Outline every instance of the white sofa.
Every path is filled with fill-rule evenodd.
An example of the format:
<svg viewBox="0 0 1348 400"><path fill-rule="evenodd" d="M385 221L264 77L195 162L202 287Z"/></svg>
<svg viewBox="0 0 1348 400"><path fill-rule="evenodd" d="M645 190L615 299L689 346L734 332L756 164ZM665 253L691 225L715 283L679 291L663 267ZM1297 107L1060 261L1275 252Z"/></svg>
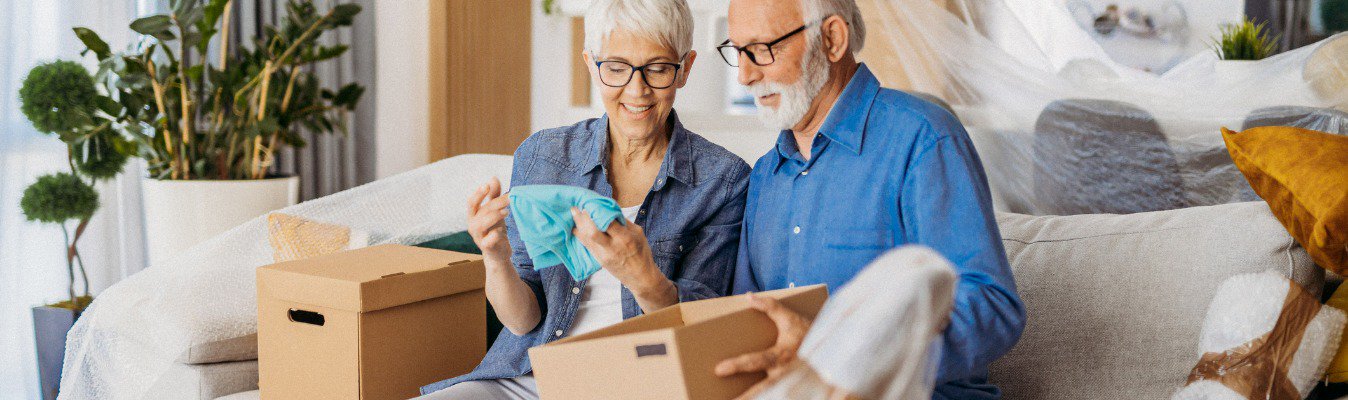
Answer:
<svg viewBox="0 0 1348 400"><path fill-rule="evenodd" d="M1023 338L1008 356L991 366L991 377L1011 399L1060 398L1130 399L1166 397L1182 383L1197 356L1198 332L1207 304L1219 282L1231 275L1275 269L1318 293L1324 275L1297 246L1260 201L1130 215L1088 215L1051 217L999 214L998 219L1020 292L1028 308L1029 322ZM126 399L159 398L206 399L256 388L255 370L232 368L218 374L193 364L237 366L256 356L254 268L271 262L265 224L262 218L247 223L162 265L156 265L104 291L71 333L62 385L62 399ZM366 231L374 243L417 243L464 228L462 206L469 190L493 176L509 179L510 157L473 155L452 158L406 173L279 211ZM184 380L184 368L199 372Z"/></svg>

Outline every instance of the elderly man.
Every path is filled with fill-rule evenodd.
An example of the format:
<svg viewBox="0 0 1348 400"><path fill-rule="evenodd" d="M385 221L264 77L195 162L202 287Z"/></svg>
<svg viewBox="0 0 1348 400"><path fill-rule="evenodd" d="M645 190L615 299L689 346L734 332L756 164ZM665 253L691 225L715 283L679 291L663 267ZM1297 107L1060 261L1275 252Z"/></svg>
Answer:
<svg viewBox="0 0 1348 400"><path fill-rule="evenodd" d="M865 42L864 25L854 0L731 0L728 10L729 40L717 48L725 61L738 69L738 81L752 91L762 120L781 131L775 147L757 161L751 173L733 292L740 293L823 283L836 290L845 285L870 261L888 249L908 243L929 246L954 264L958 282L949 324L943 334L933 397L956 399L991 399L1001 397L998 389L986 380L988 364L1012 348L1022 332L1025 316L1000 239L984 171L966 131L948 111L903 92L882 88L873 74L855 58ZM808 320L783 317L772 301L759 301L761 310L774 311L782 333L778 344L765 352L748 354L722 362L715 371L722 376L755 371L777 372L793 362Z"/></svg>

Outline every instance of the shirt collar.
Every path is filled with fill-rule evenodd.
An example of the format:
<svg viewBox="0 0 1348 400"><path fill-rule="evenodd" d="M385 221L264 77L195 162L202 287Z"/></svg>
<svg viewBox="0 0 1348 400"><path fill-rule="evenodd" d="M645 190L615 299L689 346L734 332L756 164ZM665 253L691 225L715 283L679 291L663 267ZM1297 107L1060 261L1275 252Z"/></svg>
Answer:
<svg viewBox="0 0 1348 400"><path fill-rule="evenodd" d="M662 189L670 178L691 186L695 184L693 165L693 156L691 138L692 133L683 126L675 111L671 110L669 118L672 125L668 146L659 173L651 190L657 191ZM582 166L587 173L600 168L605 168L609 165L610 143L608 129L609 117L605 115L590 124L590 137L587 145L588 153Z"/></svg>
<svg viewBox="0 0 1348 400"><path fill-rule="evenodd" d="M881 85L865 63L861 63L851 79L834 103L819 130L819 134L859 154L864 137L864 130L871 106L879 91ZM799 153L790 128L780 133L776 149L779 156L779 164Z"/></svg>

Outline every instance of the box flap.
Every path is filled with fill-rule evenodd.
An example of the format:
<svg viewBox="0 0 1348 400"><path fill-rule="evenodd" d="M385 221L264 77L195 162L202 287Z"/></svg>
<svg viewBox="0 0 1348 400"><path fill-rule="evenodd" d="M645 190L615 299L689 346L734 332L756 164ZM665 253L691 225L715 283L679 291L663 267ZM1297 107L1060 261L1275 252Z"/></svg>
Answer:
<svg viewBox="0 0 1348 400"><path fill-rule="evenodd" d="M267 280L266 291L258 295L301 303L357 312L367 312L472 290L484 288L485 273L480 256L476 255L393 244L385 244L260 267L257 272L259 281Z"/></svg>
<svg viewBox="0 0 1348 400"><path fill-rule="evenodd" d="M747 294L683 303L679 304L683 307L683 319L685 324L692 324L708 320L750 308ZM784 302L791 302L798 301L791 299L800 298L826 299L828 294L826 285L822 284L805 286L755 293L756 296L772 297Z"/></svg>

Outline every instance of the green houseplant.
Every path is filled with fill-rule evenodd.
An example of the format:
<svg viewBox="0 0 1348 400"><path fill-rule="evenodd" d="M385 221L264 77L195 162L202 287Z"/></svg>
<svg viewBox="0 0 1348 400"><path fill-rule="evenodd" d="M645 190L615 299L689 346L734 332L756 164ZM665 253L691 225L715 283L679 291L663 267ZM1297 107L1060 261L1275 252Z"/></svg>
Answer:
<svg viewBox="0 0 1348 400"><path fill-rule="evenodd" d="M318 40L325 34L351 25L361 7L343 3L322 11L309 1L289 0L284 18L275 26L265 26L261 35L241 41L243 45L231 47L229 38L232 4L230 0L170 0L168 12L136 19L128 27L143 36L126 51L114 52L94 31L77 26L73 31L100 64L95 79L109 99L100 103L96 117L123 134L135 154L146 161L149 179L143 181L148 254L152 264L260 214L295 203L298 197L298 178L268 176L279 148L306 146L302 131L317 135L345 132L345 119L365 90L356 82L329 89L314 73L314 65L342 56L350 47L343 44L325 45Z"/></svg>
<svg viewBox="0 0 1348 400"><path fill-rule="evenodd" d="M1275 54L1277 37L1271 37L1266 30L1266 23L1257 24L1245 17L1240 23L1226 25L1221 28L1221 36L1214 44L1214 49L1221 60L1246 60L1251 61L1263 59Z"/></svg>
<svg viewBox="0 0 1348 400"><path fill-rule="evenodd" d="M32 313L42 399L55 399L58 386L66 335L80 314L92 301L88 276L78 244L99 205L99 197L93 183L116 176L126 163L129 146L110 125L95 118L99 104L109 102L108 98L98 93L93 78L82 65L68 61L56 61L34 67L24 80L19 92L22 111L38 132L53 135L65 144L68 171L44 175L24 190L20 202L20 209L28 221L59 225L63 234L63 250L68 276L68 299L52 304L33 307ZM82 292L76 292L76 270L80 277ZM69 226L72 222L75 226L73 236Z"/></svg>

